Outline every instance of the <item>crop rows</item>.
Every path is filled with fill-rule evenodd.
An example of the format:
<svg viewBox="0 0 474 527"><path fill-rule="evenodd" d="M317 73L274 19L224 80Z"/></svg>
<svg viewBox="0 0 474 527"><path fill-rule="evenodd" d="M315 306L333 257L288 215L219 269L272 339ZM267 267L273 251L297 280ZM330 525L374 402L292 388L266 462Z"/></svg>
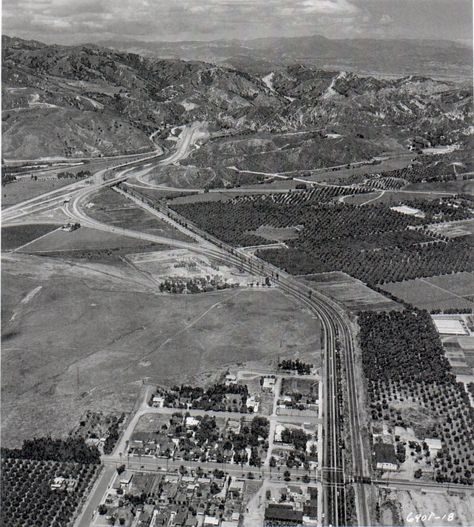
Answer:
<svg viewBox="0 0 474 527"><path fill-rule="evenodd" d="M469 242L462 239L445 240L428 232L424 227L429 223L471 217L469 205L462 200L439 200L431 202L414 202L409 204L424 211L425 219L395 212L383 204L360 207L338 203L323 203L315 201L304 201L300 203L282 203L260 197L255 199L240 198L228 203L212 202L172 205L173 209L206 231L227 243L237 246L254 245L264 245L269 242L255 234L260 226L300 228L298 238L286 242L288 248L259 250L258 255L293 274L308 274L333 271L343 271L370 284L390 282L456 272L474 270L474 263Z"/></svg>
<svg viewBox="0 0 474 527"><path fill-rule="evenodd" d="M336 197L362 193L366 192L364 189L339 186L329 186L327 187L321 187L308 190L300 190L284 193L275 193L263 195L246 195L237 197L232 200L232 203L237 204L247 203L262 204L270 202L283 205L298 205L310 202L317 202L321 203L330 201Z"/></svg>

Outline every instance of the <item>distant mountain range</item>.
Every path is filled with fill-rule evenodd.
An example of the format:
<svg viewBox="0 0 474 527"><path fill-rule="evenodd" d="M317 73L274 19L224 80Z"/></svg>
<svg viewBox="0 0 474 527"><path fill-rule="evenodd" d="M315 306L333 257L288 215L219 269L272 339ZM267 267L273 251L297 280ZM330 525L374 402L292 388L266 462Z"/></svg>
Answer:
<svg viewBox="0 0 474 527"><path fill-rule="evenodd" d="M464 43L439 40L428 40L362 39L343 40L329 39L319 35L290 38L263 38L251 40L219 40L206 42L198 41L182 42L104 41L99 44L111 48L155 57L205 61L228 65L258 73L269 71L278 66L300 63L323 69L345 70L363 74L399 76L404 75L422 75L437 78L472 78L472 48Z"/></svg>
<svg viewBox="0 0 474 527"><path fill-rule="evenodd" d="M29 159L48 156L94 156L147 151L154 147L153 141L160 141L171 149L174 145L169 138L171 128L195 121L208 121L210 130L224 134L273 134L320 130L345 139L328 143L316 138L305 147L309 165L328 165L334 162L367 158L390 149L406 149L416 136L427 144L447 144L467 140L471 137L472 111L472 90L469 82L458 83L411 75L394 79L357 75L348 71L324 70L301 64L284 65L258 73L246 69L195 61L158 58L104 48L96 45L72 46L49 45L4 36L2 40L2 106L3 156L7 159ZM253 42L264 50L269 46L267 38ZM303 49L292 40L294 49ZM318 140L322 148L312 148ZM203 161L207 154L201 148Z"/></svg>

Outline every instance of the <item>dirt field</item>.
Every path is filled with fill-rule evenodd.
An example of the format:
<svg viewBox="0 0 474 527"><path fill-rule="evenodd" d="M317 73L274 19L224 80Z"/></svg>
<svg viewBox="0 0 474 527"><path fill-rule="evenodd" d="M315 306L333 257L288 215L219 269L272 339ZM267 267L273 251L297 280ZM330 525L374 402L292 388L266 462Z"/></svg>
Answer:
<svg viewBox="0 0 474 527"><path fill-rule="evenodd" d="M463 272L450 275L444 275L427 278L416 279L382 285L382 289L401 299L406 301L421 309L432 310L430 309L470 308L474 307L474 302L467 298L474 294L474 273Z"/></svg>
<svg viewBox="0 0 474 527"><path fill-rule="evenodd" d="M352 311L368 310L381 311L387 310L400 309L401 305L373 290L368 287L360 281L342 272L331 272L312 275L306 275L300 279L304 281L309 285L314 288L339 302Z"/></svg>
<svg viewBox="0 0 474 527"><path fill-rule="evenodd" d="M275 360L276 352L282 356L314 356L320 345L319 325L308 312L302 310L278 291L232 290L200 295L158 295L146 277L129 269L107 265L70 262L15 253L3 255L2 306L2 437L4 445L18 445L24 438L50 433L57 436L71 429L85 410L131 411L142 382L167 384L210 380L233 365Z"/></svg>
<svg viewBox="0 0 474 527"><path fill-rule="evenodd" d="M474 499L471 492L449 493L444 489L437 490L421 489L408 491L404 490L395 490L379 489L380 525L389 527L396 525L419 527L472 527L472 512L474 508Z"/></svg>
<svg viewBox="0 0 474 527"><path fill-rule="evenodd" d="M103 189L91 198L91 200L86 206L89 215L94 218L107 224L151 234L175 239L183 241L193 242L193 240L156 217L148 213L128 199L114 190L108 189Z"/></svg>
<svg viewBox="0 0 474 527"><path fill-rule="evenodd" d="M378 190L371 193L347 196L343 198L344 203L358 205L364 204L368 202L376 204L384 203L388 205L393 205L412 200L422 200L431 201L440 197L440 194L435 195L429 192L419 192L405 191L401 192L397 191L382 191ZM446 192L446 196L450 195Z"/></svg>
<svg viewBox="0 0 474 527"><path fill-rule="evenodd" d="M448 222L430 225L428 227L431 232L450 238L454 238L468 236L474 236L474 220L470 219L471 220L467 220Z"/></svg>
<svg viewBox="0 0 474 527"><path fill-rule="evenodd" d="M22 225L6 227L2 227L1 234L2 250L5 251L16 249L40 237L57 229L59 225L49 224L32 224L28 225Z"/></svg>

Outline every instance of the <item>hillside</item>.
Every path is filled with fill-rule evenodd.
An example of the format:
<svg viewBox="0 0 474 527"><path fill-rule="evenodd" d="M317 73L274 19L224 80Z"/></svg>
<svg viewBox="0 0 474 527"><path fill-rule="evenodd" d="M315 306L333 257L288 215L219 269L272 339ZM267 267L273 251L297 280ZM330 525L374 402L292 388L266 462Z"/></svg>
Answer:
<svg viewBox="0 0 474 527"><path fill-rule="evenodd" d="M208 168L215 165L215 156L225 155L227 167L247 156L267 150L275 152L272 162L253 160L251 166L276 170L292 164L318 167L368 158L389 150L404 151L416 140L428 145L447 144L468 141L470 133L472 94L468 85L411 76L394 79L382 79L345 72L322 70L302 65L293 65L275 70L263 76L205 62L160 59L93 46L55 46L3 36L2 40L3 154L6 159L27 159L51 156L99 156L152 150L156 141L170 148L174 145L168 138L173 127L199 120L208 122L211 134L242 137L264 134L265 144L242 142L238 148L226 138L222 141L216 140L190 157L186 163ZM282 142L274 138L274 134L291 134L307 130L314 134L298 138L287 136Z"/></svg>

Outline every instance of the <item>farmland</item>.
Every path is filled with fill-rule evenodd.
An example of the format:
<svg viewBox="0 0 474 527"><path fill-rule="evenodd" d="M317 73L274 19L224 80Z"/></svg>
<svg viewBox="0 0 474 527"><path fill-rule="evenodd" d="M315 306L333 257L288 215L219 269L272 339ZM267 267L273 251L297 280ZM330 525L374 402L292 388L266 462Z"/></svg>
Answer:
<svg viewBox="0 0 474 527"><path fill-rule="evenodd" d="M381 286L383 290L420 309L433 310L439 309L443 310L450 309L470 309L474 308L474 303L471 298L474 293L474 276L472 272L461 272L459 273L436 276L385 284Z"/></svg>
<svg viewBox="0 0 474 527"><path fill-rule="evenodd" d="M277 290L229 290L202 295L159 295L157 286L144 275L126 268L96 263L65 262L28 255L3 255L2 305L2 352L3 386L2 437L4 445L15 444L25 438L51 433L63 434L75 426L86 410L110 412L131 411L143 379L154 383L205 382L234 363L257 363L272 360L277 349L281 356L314 356L320 345L319 325L306 311L301 311Z"/></svg>
<svg viewBox="0 0 474 527"><path fill-rule="evenodd" d="M88 447L82 439L53 440L49 437L25 441L21 449L2 449L1 468L2 472L1 493L1 524L7 527L15 527L25 525L47 525L53 527L60 527L70 522L83 498L89 489L95 477L99 460L99 453L97 449Z"/></svg>
<svg viewBox="0 0 474 527"><path fill-rule="evenodd" d="M363 370L368 382L368 390L374 431L377 427L383 433L373 436L374 446L380 445L392 451L396 472L392 472L392 477L404 477L457 483L472 484L474 423L468 396L463 385L457 383L451 370L438 335L429 315L424 311L403 311L405 312L378 313L364 312L359 317Z"/></svg>
<svg viewBox="0 0 474 527"><path fill-rule="evenodd" d="M428 202L419 200L405 203L420 210L422 218L399 213L382 204L371 204L361 207L339 203L326 203L339 194L330 188L284 194L272 194L265 196L242 196L227 203L211 202L180 204L171 203L170 207L211 234L234 246L263 245L268 242L257 233L261 226L276 228L298 227L300 233L297 238L287 241L288 248L266 249L257 253L260 257L293 274L310 274L334 271L342 271L369 284L391 282L452 272L472 271L473 267L469 242L462 239L441 240L427 230L423 225L446 221L463 220L472 217L468 200L451 198Z"/></svg>
<svg viewBox="0 0 474 527"><path fill-rule="evenodd" d="M384 296L380 293L368 287L362 282L342 272L332 272L305 276L300 278L313 288L334 299L342 304L348 309L354 312L366 310L382 311L387 310L400 309L400 304Z"/></svg>

